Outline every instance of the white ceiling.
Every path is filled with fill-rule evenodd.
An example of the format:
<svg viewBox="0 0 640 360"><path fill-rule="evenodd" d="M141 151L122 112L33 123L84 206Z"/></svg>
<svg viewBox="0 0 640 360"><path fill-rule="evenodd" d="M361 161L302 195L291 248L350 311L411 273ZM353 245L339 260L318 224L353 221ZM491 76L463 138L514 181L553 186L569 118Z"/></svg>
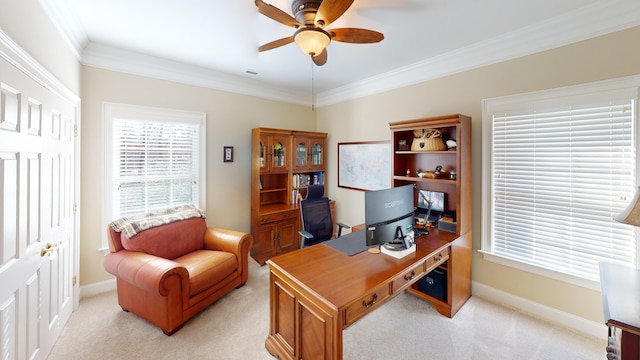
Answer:
<svg viewBox="0 0 640 360"><path fill-rule="evenodd" d="M291 36L295 30L259 14L253 0L39 0L48 14L61 30L84 64L297 103L311 103L312 85L319 104L335 102L410 84L544 50L630 27L640 25L640 0L356 0L343 16L327 28L358 27L382 32L386 38L377 44L349 44L333 42L328 46L328 62L319 68L292 43L260 54L257 46L276 39ZM264 0L290 14L291 0Z"/></svg>

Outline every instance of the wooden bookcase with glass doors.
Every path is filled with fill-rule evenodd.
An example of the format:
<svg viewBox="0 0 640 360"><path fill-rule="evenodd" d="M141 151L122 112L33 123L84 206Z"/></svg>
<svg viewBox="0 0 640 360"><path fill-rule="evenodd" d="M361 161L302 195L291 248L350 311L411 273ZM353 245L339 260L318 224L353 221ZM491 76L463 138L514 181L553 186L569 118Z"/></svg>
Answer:
<svg viewBox="0 0 640 360"><path fill-rule="evenodd" d="M471 118L460 114L450 115L395 122L390 123L393 147L392 166L392 186L396 187L411 184L416 186L415 204L417 204L418 189L441 192L445 193L445 211L451 214L455 213L455 233L459 236L448 246L448 260L441 265L441 269L446 275L446 289L444 298L439 298L421 291L417 283L407 289L408 292L428 302L443 315L452 317L468 299L471 295L472 229L472 195ZM427 130L436 129L442 134L443 140L453 140L456 144L455 148L433 151L415 151L411 150L415 130ZM441 165L446 171L439 176L431 177L418 177L417 172L432 172ZM451 171L455 171L455 178L450 177ZM433 232L445 230L432 228Z"/></svg>
<svg viewBox="0 0 640 360"><path fill-rule="evenodd" d="M326 133L266 128L254 128L252 132L251 205L251 232L254 238L254 244L251 250L251 255L260 265L273 256L298 249L300 242L298 231L300 229L299 200L305 197L307 187L312 184L325 184L326 176Z"/></svg>

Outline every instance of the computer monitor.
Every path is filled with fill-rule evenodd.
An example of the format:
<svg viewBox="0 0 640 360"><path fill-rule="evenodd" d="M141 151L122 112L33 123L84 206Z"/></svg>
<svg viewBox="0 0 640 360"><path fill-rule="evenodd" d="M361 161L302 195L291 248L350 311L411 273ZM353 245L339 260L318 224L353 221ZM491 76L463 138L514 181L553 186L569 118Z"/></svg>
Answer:
<svg viewBox="0 0 640 360"><path fill-rule="evenodd" d="M366 245L371 246L389 243L399 243L401 248L406 248L405 237L413 228L414 206L414 185L406 185L404 186L368 192L365 193L365 213Z"/></svg>
<svg viewBox="0 0 640 360"><path fill-rule="evenodd" d="M444 192L440 192L425 190L422 189L418 191L418 205L416 211L417 213L422 214L428 215L429 218L425 221L432 222L437 221L445 210L445 196ZM429 211L429 202L431 203L430 212Z"/></svg>

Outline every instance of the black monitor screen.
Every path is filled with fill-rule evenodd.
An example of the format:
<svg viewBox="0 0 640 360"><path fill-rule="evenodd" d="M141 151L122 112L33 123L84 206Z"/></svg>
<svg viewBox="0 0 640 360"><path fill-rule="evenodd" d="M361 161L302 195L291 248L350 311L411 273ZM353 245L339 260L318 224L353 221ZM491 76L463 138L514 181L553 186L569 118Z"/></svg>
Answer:
<svg viewBox="0 0 640 360"><path fill-rule="evenodd" d="M367 246L371 246L393 241L413 230L414 200L414 188L412 184L399 187L367 192L365 194L365 223L367 234Z"/></svg>
<svg viewBox="0 0 640 360"><path fill-rule="evenodd" d="M418 209L422 212L426 212L429 207L427 200L431 202L431 212L444 212L445 208L445 196L444 192L439 192L424 190L419 190L418 197Z"/></svg>

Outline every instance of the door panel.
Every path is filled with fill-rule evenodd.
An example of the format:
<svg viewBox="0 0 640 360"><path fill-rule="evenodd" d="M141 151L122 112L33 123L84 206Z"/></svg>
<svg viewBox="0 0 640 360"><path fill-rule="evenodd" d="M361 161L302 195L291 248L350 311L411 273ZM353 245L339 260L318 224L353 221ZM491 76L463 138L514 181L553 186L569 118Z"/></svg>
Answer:
<svg viewBox="0 0 640 360"><path fill-rule="evenodd" d="M43 86L44 81L36 79L32 72L24 72L0 56L0 284L0 359L45 359L73 310L74 302L74 256L76 216L73 210L75 201L75 130L77 104L64 98L50 87Z"/></svg>

